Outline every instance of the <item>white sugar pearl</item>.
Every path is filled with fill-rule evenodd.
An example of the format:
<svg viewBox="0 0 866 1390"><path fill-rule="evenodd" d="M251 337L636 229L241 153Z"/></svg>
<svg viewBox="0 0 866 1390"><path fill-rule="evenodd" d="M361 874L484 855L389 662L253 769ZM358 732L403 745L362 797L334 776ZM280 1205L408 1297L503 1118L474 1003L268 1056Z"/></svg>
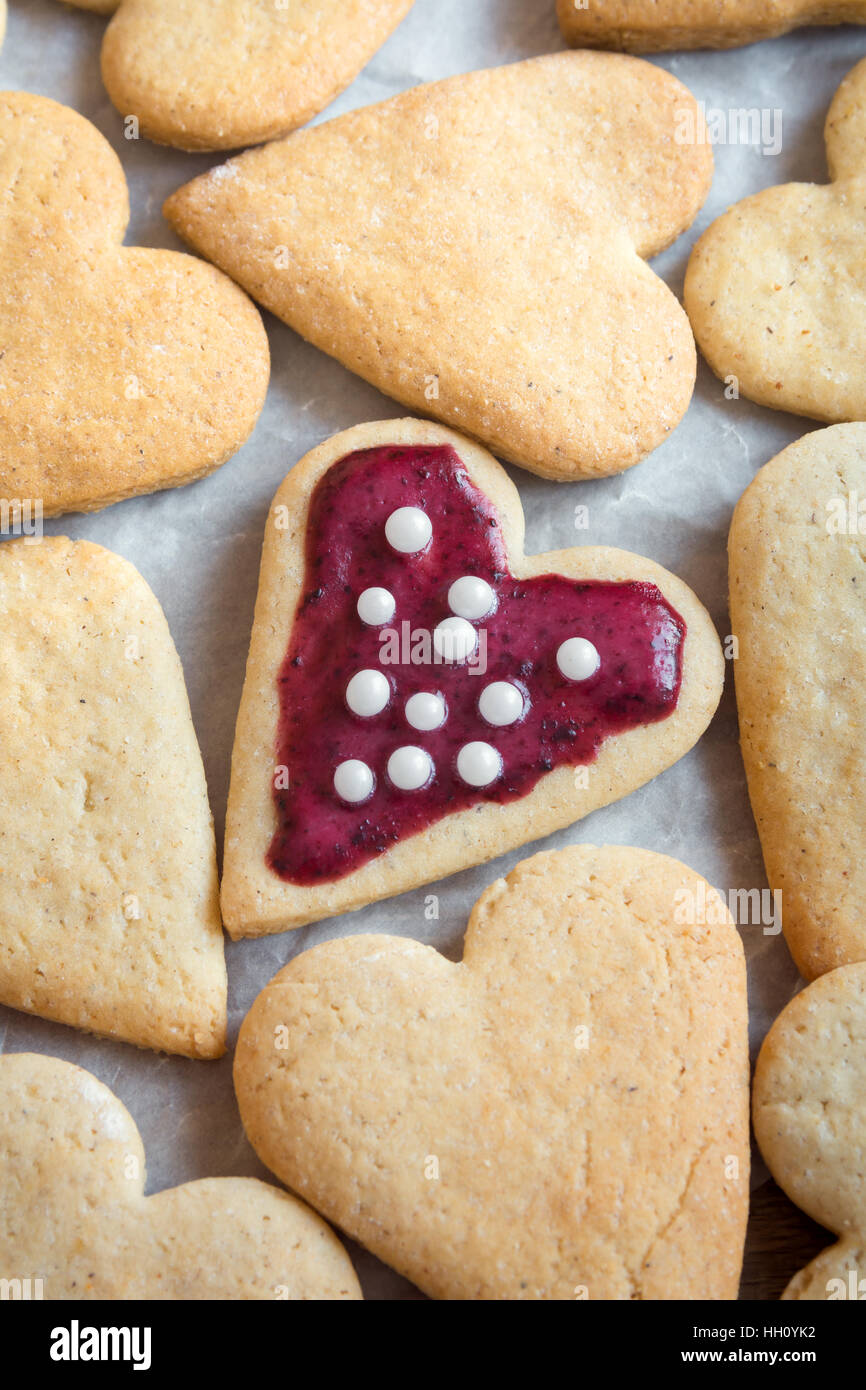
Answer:
<svg viewBox="0 0 866 1390"><path fill-rule="evenodd" d="M358 615L364 624L377 627L389 623L394 616L396 605L394 597L387 589L380 587L371 587L364 590L359 596L357 602L357 609Z"/></svg>
<svg viewBox="0 0 866 1390"><path fill-rule="evenodd" d="M367 800L372 793L374 785L373 773L365 762L355 759L350 759L339 764L335 770L333 782L336 793L345 802L355 804Z"/></svg>
<svg viewBox="0 0 866 1390"><path fill-rule="evenodd" d="M471 576L462 576L451 585L448 592L448 603L453 613L467 620L478 620L488 615L495 606L495 594L490 584L482 578Z"/></svg>
<svg viewBox="0 0 866 1390"><path fill-rule="evenodd" d="M457 758L457 771L462 780L469 785L475 787L487 786L500 776L502 769L502 760L498 750L485 742L475 741L464 745L459 751Z"/></svg>
<svg viewBox="0 0 866 1390"><path fill-rule="evenodd" d="M433 643L436 653L444 660L450 662L459 662L467 659L475 650L477 643L477 633L470 623L464 618L456 616L442 620L433 631Z"/></svg>
<svg viewBox="0 0 866 1390"><path fill-rule="evenodd" d="M586 639L577 637L568 639L559 646L556 656L557 665L561 673L569 680L578 681L586 680L598 670L600 665L600 656L595 646Z"/></svg>
<svg viewBox="0 0 866 1390"><path fill-rule="evenodd" d="M386 522L385 531L388 542L397 551L408 554L418 553L426 547L432 536L432 523L424 511L416 507L402 507L391 513Z"/></svg>
<svg viewBox="0 0 866 1390"><path fill-rule="evenodd" d="M403 791L413 791L424 787L431 778L433 771L433 762L426 750L416 746L407 745L396 749L389 758L387 766L389 779L397 789Z"/></svg>
<svg viewBox="0 0 866 1390"><path fill-rule="evenodd" d="M447 712L444 699L440 694L431 692L420 692L411 696L407 701L405 707L406 718L411 727L419 731L428 732L439 728L445 721Z"/></svg>
<svg viewBox="0 0 866 1390"><path fill-rule="evenodd" d="M350 680L346 689L346 702L351 712L362 717L372 717L382 712L389 702L391 690L388 680L382 672L374 669L365 669L356 673Z"/></svg>
<svg viewBox="0 0 866 1390"><path fill-rule="evenodd" d="M525 701L522 693L512 682L498 681L490 684L482 690L479 700L479 710L482 717L488 724L499 727L510 725L521 717Z"/></svg>

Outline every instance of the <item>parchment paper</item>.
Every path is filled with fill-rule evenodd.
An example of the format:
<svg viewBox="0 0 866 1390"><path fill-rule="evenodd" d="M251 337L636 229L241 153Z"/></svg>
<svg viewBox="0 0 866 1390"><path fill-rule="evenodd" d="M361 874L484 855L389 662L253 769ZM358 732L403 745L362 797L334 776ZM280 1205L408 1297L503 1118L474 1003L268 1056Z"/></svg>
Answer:
<svg viewBox="0 0 866 1390"><path fill-rule="evenodd" d="M46 532L94 540L126 556L141 570L162 602L184 666L221 846L231 747L252 619L264 522L271 497L287 471L313 444L357 422L400 416L405 411L265 314L274 366L267 403L251 441L214 476L186 488L121 503L90 517L68 516L46 524ZM725 699L707 735L685 758L646 787L562 833L424 889L294 933L227 945L231 1042L256 993L293 954L334 935L375 930L413 936L459 958L468 910L485 885L533 851L577 842L633 844L675 855L723 890L767 887L738 748L730 662ZM724 397L724 388L701 363L695 397L685 420L662 447L633 470L602 482L556 485L511 468L526 511L528 552L585 543L614 545L646 554L683 577L707 605L722 636L728 633L725 544L732 507L760 465L817 424ZM676 74L712 112L754 108L781 112L783 145L775 155L741 143L717 145L715 186L697 223L653 266L679 295L690 248L700 231L729 204L763 187L792 180L826 181L822 125L834 88L866 51L866 29L811 30L727 53L674 54L654 60ZM149 1192L207 1175L268 1175L241 1131L231 1080L231 1053L216 1064L159 1056L0 1008L0 1047L43 1051L82 1064L109 1085L130 1109L145 1139ZM82 111L117 149L129 180L132 210L128 242L180 248L159 211L167 193L222 158L190 155L123 138L122 120L107 99L98 73L103 20L52 0L10 0L9 26L0 61L1 86L44 94ZM417 83L564 48L550 0L417 0L414 9L356 82L320 119L391 95ZM742 927L750 968L752 1043L756 1048L771 1021L801 984L781 936L765 935L761 924ZM418 1298L418 1292L368 1254L350 1246L368 1298ZM424 895L439 894L439 922L424 920ZM575 529L574 507L589 506L589 530ZM759 1163L752 1182L767 1177Z"/></svg>

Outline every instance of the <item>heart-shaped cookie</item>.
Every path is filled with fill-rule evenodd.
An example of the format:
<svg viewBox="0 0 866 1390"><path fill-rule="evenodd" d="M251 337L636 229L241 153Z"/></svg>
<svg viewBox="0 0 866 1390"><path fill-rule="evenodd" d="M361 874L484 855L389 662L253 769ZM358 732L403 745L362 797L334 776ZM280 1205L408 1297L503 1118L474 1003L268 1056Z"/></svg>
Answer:
<svg viewBox="0 0 866 1390"><path fill-rule="evenodd" d="M433 423L394 420L351 428L312 451L293 468L274 499L266 532L254 626L232 760L222 895L225 924L235 937L278 931L365 904L463 868L560 828L642 784L686 752L705 729L720 698L724 663L711 621L691 590L657 565L626 552L587 547L526 558L523 552L523 517L517 492L499 464L480 447Z"/></svg>
<svg viewBox="0 0 866 1390"><path fill-rule="evenodd" d="M866 263L863 256L863 222L866 215L866 59L842 81L829 110L825 130L831 185L795 183L769 188L734 205L703 234L691 254L685 282L685 304L700 348L717 377L734 380L741 393L759 404L831 422L866 418L866 330L863 307L866 296Z"/></svg>
<svg viewBox="0 0 866 1390"><path fill-rule="evenodd" d="M203 770L178 657L159 603L140 575L127 561L91 543L48 537L35 544L20 539L0 545L0 860L0 1003L143 1046L198 1057L218 1057L225 1049L226 981L213 828Z"/></svg>
<svg viewBox="0 0 866 1390"><path fill-rule="evenodd" d="M742 944L720 897L691 871L672 859L640 850L581 846L527 860L484 892L470 918L462 963L455 964L415 940L375 935L335 939L298 956L265 987L242 1025L235 1060L235 1083L244 1126L260 1157L284 1182L429 1294L442 1298L735 1298L748 1202L748 1078L745 978ZM706 895L708 925L677 925L689 916L700 888Z"/></svg>
<svg viewBox="0 0 866 1390"><path fill-rule="evenodd" d="M763 467L736 506L729 539L731 622L739 647L735 671L741 742L752 804L770 886L781 893L783 930L799 970L809 980L836 966L866 958L863 900L866 893L866 804L862 791L863 691L866 674L866 424L850 424L813 432L795 443Z"/></svg>
<svg viewBox="0 0 866 1390"><path fill-rule="evenodd" d="M344 1249L322 1220L295 1198L263 1182L246 1178L208 1178L144 1197L145 1155L133 1118L114 1094L86 1070L54 1058L21 1052L0 1057L0 1280L25 1281L45 1300L360 1299L358 1282Z"/></svg>
<svg viewBox="0 0 866 1390"><path fill-rule="evenodd" d="M645 62L620 56L563 53L422 86L238 158L183 187L168 200L164 212L177 231L303 336L400 402L477 437L504 457L554 480L608 474L630 467L664 440L686 411L693 390L695 365L693 337L678 301L645 263L691 224L711 184L712 156L707 142L678 143L675 131L684 111L701 120L694 98L675 78Z"/></svg>
<svg viewBox="0 0 866 1390"><path fill-rule="evenodd" d="M80 115L43 97L8 92L0 97L0 182L3 188L0 234L4 272L0 289L0 492L5 499L41 502L45 516L72 510L93 510L125 497L186 483L209 473L233 455L251 431L263 404L270 369L267 341L258 312L241 291L220 273L187 254L121 246L128 215L128 198L121 165L103 137Z"/></svg>
<svg viewBox="0 0 866 1390"><path fill-rule="evenodd" d="M866 963L860 962L830 971L796 996L785 1008L766 1037L756 1066L753 1095L754 1130L764 1158L778 1185L812 1218L840 1238L791 1279L782 1298L796 1300L866 1300L866 1042Z"/></svg>
<svg viewBox="0 0 866 1390"><path fill-rule="evenodd" d="M413 0L265 0L105 0L73 0L103 13L117 12L107 29L102 50L102 75L112 101L123 116L137 115L142 133L157 142L191 150L225 150L274 138L307 122L352 81L410 9Z"/></svg>
<svg viewBox="0 0 866 1390"><path fill-rule="evenodd" d="M754 0L591 0L557 0L558 17L565 38L577 46L598 46L645 53L671 49L728 48L787 33L800 25L823 25L866 22L865 0L762 0L757 5Z"/></svg>

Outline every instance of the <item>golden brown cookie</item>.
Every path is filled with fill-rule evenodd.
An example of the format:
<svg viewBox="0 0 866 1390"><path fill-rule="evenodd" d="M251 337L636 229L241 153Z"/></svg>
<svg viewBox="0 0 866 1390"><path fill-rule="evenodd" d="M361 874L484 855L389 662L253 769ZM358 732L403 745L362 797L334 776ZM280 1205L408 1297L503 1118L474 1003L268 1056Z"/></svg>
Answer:
<svg viewBox="0 0 866 1390"><path fill-rule="evenodd" d="M142 1046L198 1057L216 1057L225 1050L226 981L213 828L204 776L179 660L159 603L138 572L121 557L90 543L48 537L37 543L21 539L0 544L0 723L3 745L0 781L0 1003Z"/></svg>
<svg viewBox="0 0 866 1390"><path fill-rule="evenodd" d="M866 1296L866 1176L863 1158L866 1147L866 963L859 962L826 973L793 999L775 1022L761 1049L754 1078L753 1107L755 1135L771 1173L790 1198L820 1225L837 1234L840 1239L794 1276L781 1297L798 1300L863 1300Z"/></svg>
<svg viewBox="0 0 866 1390"><path fill-rule="evenodd" d="M164 211L177 232L311 342L400 402L476 437L504 458L560 481L615 473L636 463L665 439L686 411L695 382L694 342L679 303L645 263L691 224L710 186L713 158L708 143L678 144L674 130L684 110L701 120L694 98L675 78L645 62L620 56L563 53L428 84L239 157L188 184L169 199Z"/></svg>
<svg viewBox="0 0 866 1390"><path fill-rule="evenodd" d="M259 143L297 128L319 112L352 81L411 8L410 0L255 0L126 0L99 8L118 9L104 36L101 72L111 100L123 116L137 115L142 133L156 142L190 150L223 150Z"/></svg>
<svg viewBox="0 0 866 1390"><path fill-rule="evenodd" d="M0 290L0 496L41 501L45 516L72 510L93 510L126 497L187 483L208 474L234 454L252 430L264 402L269 372L268 342L258 312L241 291L215 269L188 255L121 245L128 216L128 197L121 165L103 137L79 114L43 97L10 92L0 96L0 180L7 192L0 213L0 233L4 270Z"/></svg>
<svg viewBox="0 0 866 1390"><path fill-rule="evenodd" d="M866 291L866 263L862 254L863 220L866 215L866 59L843 80L829 110L825 131L832 184L790 184L767 189L738 203L710 226L692 251L685 282L685 304L701 350L717 377L735 380L740 392L760 404L832 422L866 418L866 320L862 309Z"/></svg>
<svg viewBox="0 0 866 1390"><path fill-rule="evenodd" d="M745 976L742 944L723 902L693 871L667 857L636 849L578 846L530 859L490 886L472 910L461 964L412 939L368 934L330 941L296 957L262 991L242 1025L235 1060L235 1083L245 1130L263 1162L340 1226L433 1297L457 1299L687 1299L736 1298L748 1201L748 1079ZM713 904L715 925L677 926L675 902L701 885Z"/></svg>
<svg viewBox="0 0 866 1390"><path fill-rule="evenodd" d="M650 560L614 549L587 547L525 557L521 501L503 469L486 451L439 425L408 419L357 426L328 440L296 464L277 493L268 520L249 657L233 752L226 831L222 901L225 924L234 937L277 932L376 901L486 860L562 827L637 788L682 756L702 734L720 700L723 659L711 619L686 585ZM408 506L426 514L433 536L419 554L402 554L389 540L390 519ZM474 646L465 661L439 659L440 623L460 629ZM573 639L599 662L572 679L559 668L560 646ZM454 597L451 585L467 580L491 595L486 616ZM443 718L417 718L408 703L417 693L443 701ZM393 612L360 616L366 594L384 590L394 601ZM419 782L392 767L392 756L432 764ZM363 705L367 685L386 691L385 704L374 710ZM375 784L370 795L351 789L362 763ZM349 686L357 673L360 703L353 711ZM500 760L487 777L485 760ZM489 719L481 697L494 701Z"/></svg>
<svg viewBox="0 0 866 1390"><path fill-rule="evenodd" d="M796 442L763 467L736 506L729 540L731 620L739 651L734 664L742 750L769 883L781 893L783 930L799 970L808 979L853 960L866 959L866 923L861 909L866 888L866 809L862 773L864 679L866 675L866 423L819 430Z"/></svg>
<svg viewBox="0 0 866 1390"><path fill-rule="evenodd" d="M294 1197L256 1179L223 1177L199 1180L145 1198L145 1154L133 1117L111 1091L87 1071L52 1057L22 1053L0 1056L0 1280L30 1279L30 1296L53 1300L216 1300L360 1299L360 1289L347 1254L323 1221Z"/></svg>
<svg viewBox="0 0 866 1390"><path fill-rule="evenodd" d="M576 46L595 46L639 52L700 48L729 48L784 34L801 25L826 25L846 23L866 23L866 3L862 0L557 0L558 17L565 38Z"/></svg>

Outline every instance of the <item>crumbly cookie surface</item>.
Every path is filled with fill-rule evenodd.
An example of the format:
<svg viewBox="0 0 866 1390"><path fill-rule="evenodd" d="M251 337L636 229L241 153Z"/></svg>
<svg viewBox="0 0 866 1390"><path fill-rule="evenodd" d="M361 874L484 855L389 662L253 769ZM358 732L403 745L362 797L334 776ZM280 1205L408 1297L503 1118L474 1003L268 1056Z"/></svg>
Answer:
<svg viewBox="0 0 866 1390"><path fill-rule="evenodd" d="M224 921L232 936L260 935L294 927L367 904L484 861L570 823L635 789L683 755L703 733L719 701L724 676L721 650L710 618L688 586L652 562L622 551L592 546L528 557L523 554L523 515L518 494L504 471L486 451L439 425L410 419L357 426L328 440L295 465L276 495L267 524L255 618L234 745L226 830L222 899ZM512 573L522 578L554 571L572 578L652 582L686 622L682 683L676 709L666 719L607 738L583 780L568 766L546 773L528 795L504 804L481 804L445 817L344 877L308 888L279 879L265 860L277 825L273 794L279 709L277 680L303 590L306 529L311 493L331 465L353 451L379 444L453 444L472 481L494 505L500 517Z"/></svg>
<svg viewBox="0 0 866 1390"><path fill-rule="evenodd" d="M866 4L861 0L744 0L590 0L557 0L558 17L565 39L577 46L597 46L642 53L675 49L734 47L783 34L801 25L826 25L846 23L866 23Z"/></svg>
<svg viewBox="0 0 866 1390"><path fill-rule="evenodd" d="M866 1048L866 963L859 962L830 971L796 996L776 1021L765 1040L756 1067L753 1095L754 1129L761 1151L777 1183L812 1218L840 1238L792 1278L782 1297L793 1300L862 1300L866 1293Z"/></svg>
<svg viewBox="0 0 866 1390"><path fill-rule="evenodd" d="M244 0L123 0L104 37L101 73L112 101L122 115L138 114L143 135L157 142L189 150L226 150L275 138L307 122L349 84L411 8L412 0L289 0Z"/></svg>
<svg viewBox="0 0 866 1390"><path fill-rule="evenodd" d="M419 87L239 157L184 186L167 201L164 212L178 233L311 342L400 402L481 440L502 457L556 480L605 475L631 467L666 438L689 406L696 360L691 332L676 298L645 263L691 224L710 186L713 157L708 143L677 143L675 129L684 109L701 122L695 100L681 83L652 65L619 55L561 53Z"/></svg>
<svg viewBox="0 0 866 1390"><path fill-rule="evenodd" d="M45 515L97 509L125 497L187 483L208 474L234 454L252 430L263 404L269 376L269 349L260 316L243 292L213 267L185 254L121 245L128 218L127 189L121 165L101 134L79 114L43 97L10 92L0 96L0 178L6 190L0 220L4 274L0 283L0 331L3 347L0 405L0 496L41 501Z"/></svg>
<svg viewBox="0 0 866 1390"><path fill-rule="evenodd" d="M0 544L0 724L3 730L0 797L0 1001L21 1010L139 1045L196 1057L216 1057L225 1050L226 980L213 827L201 758L193 729L182 669L160 606L139 573L121 557L88 542L46 537L35 545L21 539Z"/></svg>
<svg viewBox="0 0 866 1390"><path fill-rule="evenodd" d="M112 1092L87 1071L49 1056L22 1053L0 1056L0 1278L39 1278L45 1300L213 1300L360 1299L357 1279L344 1249L323 1221L296 1198L264 1182L248 1178L207 1178L144 1197L145 1157L139 1133L130 1114Z"/></svg>
<svg viewBox="0 0 866 1390"><path fill-rule="evenodd" d="M769 188L734 205L701 236L691 255L685 281L685 304L701 351L718 377L735 382L740 393L759 404L833 423L866 418L866 267L862 253L862 230L866 207L866 59L843 80L829 109L825 130L831 184L823 185L795 183Z"/></svg>
<svg viewBox="0 0 866 1390"><path fill-rule="evenodd" d="M579 846L527 860L485 892L472 911L461 964L411 939L372 935L332 940L298 956L265 987L242 1025L235 1061L235 1081L244 1127L263 1162L331 1219L433 1297L476 1299L734 1298L737 1290L748 1197L748 1076L743 948L723 902L707 885L716 925L677 926L677 904L695 894L698 877L682 864L642 850Z"/></svg>
<svg viewBox="0 0 866 1390"><path fill-rule="evenodd" d="M866 424L851 424L813 432L786 449L760 471L736 507L729 540L731 620L738 647L735 674L741 743L752 803L770 885L781 892L783 929L799 970L809 980L841 964L866 958L866 933L861 906L866 889L866 805L862 791L863 683L866 670L866 518L859 503L866 500Z"/></svg>

